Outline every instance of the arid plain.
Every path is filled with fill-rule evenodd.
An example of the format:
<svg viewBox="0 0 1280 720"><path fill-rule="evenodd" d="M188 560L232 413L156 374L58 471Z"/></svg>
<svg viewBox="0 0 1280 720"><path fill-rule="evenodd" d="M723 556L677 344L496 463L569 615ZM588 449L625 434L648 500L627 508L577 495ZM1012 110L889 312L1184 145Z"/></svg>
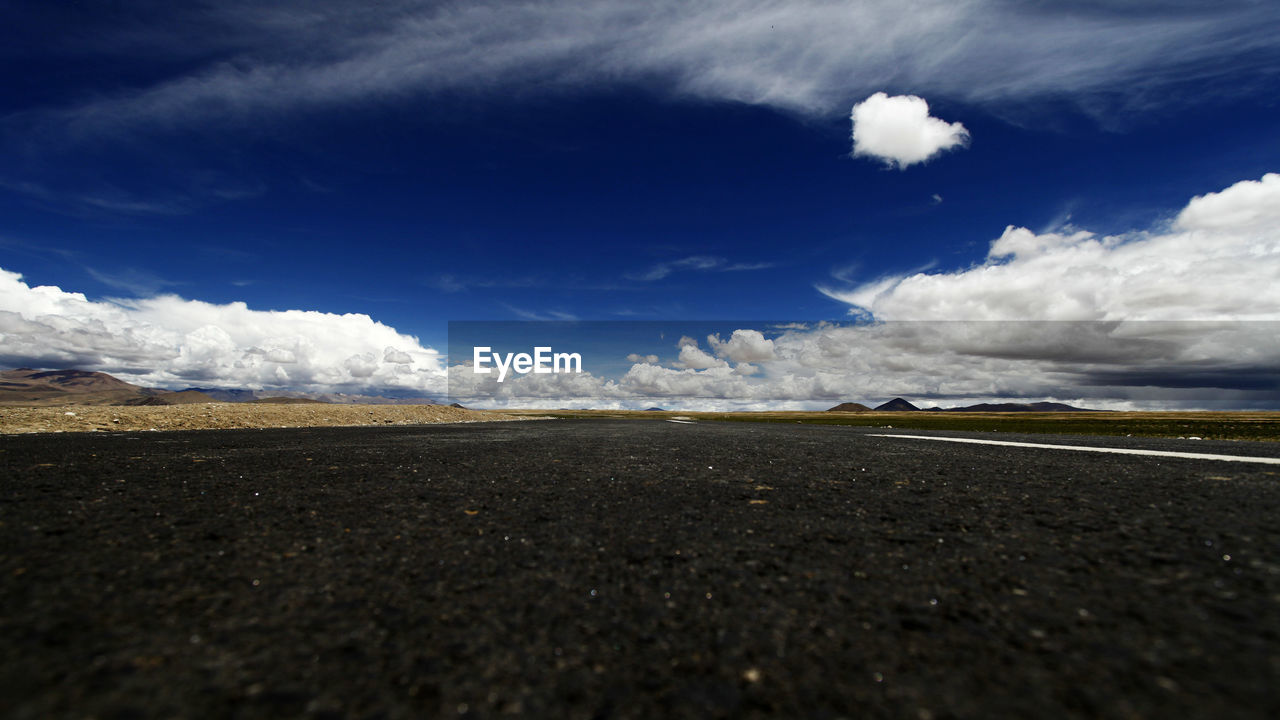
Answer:
<svg viewBox="0 0 1280 720"><path fill-rule="evenodd" d="M639 419L821 424L906 429L1182 438L1192 440L1280 441L1280 412L1144 412L1008 413L872 412L863 413L811 412L713 412L582 410L473 410L441 405L369 405L309 403L196 403L164 406L101 406L71 405L38 407L0 406L0 433L148 431L249 428L317 427L407 425L559 418Z"/></svg>

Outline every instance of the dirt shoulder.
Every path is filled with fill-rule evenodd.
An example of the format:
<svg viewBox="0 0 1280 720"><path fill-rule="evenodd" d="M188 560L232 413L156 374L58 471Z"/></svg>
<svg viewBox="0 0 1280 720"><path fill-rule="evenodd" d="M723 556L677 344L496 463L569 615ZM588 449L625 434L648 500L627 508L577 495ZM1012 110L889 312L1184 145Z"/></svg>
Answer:
<svg viewBox="0 0 1280 720"><path fill-rule="evenodd" d="M501 413L469 410L439 405L360 405L237 403L202 403L170 406L104 406L0 407L0 434L59 432L127 431L251 428L434 424L527 419Z"/></svg>

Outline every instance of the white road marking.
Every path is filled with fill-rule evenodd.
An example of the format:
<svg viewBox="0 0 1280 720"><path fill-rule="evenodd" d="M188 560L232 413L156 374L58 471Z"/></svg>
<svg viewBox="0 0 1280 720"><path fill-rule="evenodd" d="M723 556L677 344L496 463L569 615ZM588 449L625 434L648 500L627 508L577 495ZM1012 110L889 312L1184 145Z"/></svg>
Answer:
<svg viewBox="0 0 1280 720"><path fill-rule="evenodd" d="M875 434L870 437L899 438L988 445L1106 453L1179 458L1269 464L1280 464L1280 458L1270 457L1256 457L1185 452L1065 445L989 440L980 439L896 434Z"/></svg>
<svg viewBox="0 0 1280 720"><path fill-rule="evenodd" d="M684 420L668 419L667 422L682 424L695 424L697 422Z"/></svg>

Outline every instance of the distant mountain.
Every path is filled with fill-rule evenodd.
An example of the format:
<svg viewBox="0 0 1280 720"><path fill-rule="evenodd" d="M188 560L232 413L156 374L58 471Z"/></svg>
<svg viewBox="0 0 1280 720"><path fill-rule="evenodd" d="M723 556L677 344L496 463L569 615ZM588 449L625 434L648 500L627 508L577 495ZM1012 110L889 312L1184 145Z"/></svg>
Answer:
<svg viewBox="0 0 1280 720"><path fill-rule="evenodd" d="M183 392L198 392L210 397L219 402L251 402L260 399L258 391L239 389L207 388L200 388L192 387Z"/></svg>
<svg viewBox="0 0 1280 720"><path fill-rule="evenodd" d="M917 411L920 409L902 398L895 398L875 408L875 411L886 412Z"/></svg>
<svg viewBox="0 0 1280 720"><path fill-rule="evenodd" d="M654 407L646 408L645 411L647 412L651 411L662 412L666 411L663 408L654 406L656 407Z"/></svg>
<svg viewBox="0 0 1280 720"><path fill-rule="evenodd" d="M188 390L175 392L148 388L141 388L146 393L156 393L152 395L149 394L135 400L127 400L121 403L112 403L132 406L141 405L178 405L216 402L213 398L198 392Z"/></svg>
<svg viewBox="0 0 1280 720"><path fill-rule="evenodd" d="M16 406L87 405L169 405L212 402L212 398L197 392L175 392L138 386L120 380L106 373L71 369L46 371L20 368L12 370L0 372L0 405Z"/></svg>
<svg viewBox="0 0 1280 720"><path fill-rule="evenodd" d="M1045 402L1037 402L1033 403L983 403L975 405L962 407L945 408L944 411L951 412L1098 412L1095 410L1080 408L1061 403Z"/></svg>
<svg viewBox="0 0 1280 720"><path fill-rule="evenodd" d="M827 412L870 412L870 408L860 403L844 402L827 410Z"/></svg>
<svg viewBox="0 0 1280 720"><path fill-rule="evenodd" d="M259 390L212 388L189 388L189 390L200 392L209 396L220 402L255 402L266 401L275 402L308 401L335 404L439 404L440 400L418 397L399 398L339 393L323 393L281 390Z"/></svg>
<svg viewBox="0 0 1280 720"><path fill-rule="evenodd" d="M923 413L1100 413L1100 410L1090 410L1086 407L1077 407L1056 402L979 402L979 405L966 405L962 407L927 407ZM909 410L921 410L898 396L876 408L877 413L902 413ZM832 410L841 410L847 405L866 408L853 402L845 402L845 404L832 407Z"/></svg>

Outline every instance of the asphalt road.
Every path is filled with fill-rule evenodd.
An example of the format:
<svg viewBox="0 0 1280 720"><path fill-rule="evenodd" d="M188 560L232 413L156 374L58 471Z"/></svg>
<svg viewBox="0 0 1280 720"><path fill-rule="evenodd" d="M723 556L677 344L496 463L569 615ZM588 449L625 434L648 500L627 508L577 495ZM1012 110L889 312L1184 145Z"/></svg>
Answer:
<svg viewBox="0 0 1280 720"><path fill-rule="evenodd" d="M10 718L81 717L610 717L1280 717L1280 466L968 445L876 437L863 427L592 420L414 427L16 436L0 437L0 713ZM1188 442L1040 437L1032 441L1188 449ZM1194 451L1280 455L1275 445L1203 442Z"/></svg>

